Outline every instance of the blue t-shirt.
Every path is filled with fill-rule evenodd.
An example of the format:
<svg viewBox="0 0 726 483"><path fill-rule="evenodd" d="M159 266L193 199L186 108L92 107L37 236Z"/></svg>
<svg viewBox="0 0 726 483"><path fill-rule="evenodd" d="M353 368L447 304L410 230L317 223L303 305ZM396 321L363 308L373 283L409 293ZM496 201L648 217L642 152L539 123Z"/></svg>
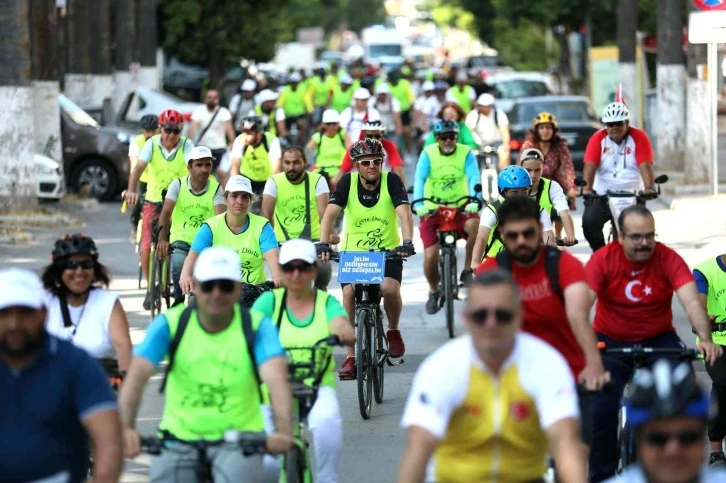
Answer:
<svg viewBox="0 0 726 483"><path fill-rule="evenodd" d="M213 243L213 234L210 227L205 222L201 227L196 234L191 246L191 249L200 254L205 249L211 247ZM259 242L262 254L263 254L272 249L279 248L279 244L273 229L268 221L265 225L262 231ZM247 229L249 225L249 217L248 217L242 230L243 231Z"/></svg>
<svg viewBox="0 0 726 483"><path fill-rule="evenodd" d="M99 364L83 350L48 334L37 359L28 366L18 371L0 361L0 480L4 482L24 482L48 477L64 472L69 472L71 482L86 481L88 473L88 436L81 422L102 410L117 409L116 399L110 387L107 376Z"/></svg>
<svg viewBox="0 0 726 483"><path fill-rule="evenodd" d="M698 293L706 295L708 294L709 282L705 275L698 269L694 269L693 273L697 288ZM717 258L717 262L719 267L722 271L726 272L726 267L719 256Z"/></svg>
<svg viewBox="0 0 726 483"><path fill-rule="evenodd" d="M431 171L431 161L428 154L425 150L421 152L416 168L414 179L414 200L424 197L424 191L425 183ZM480 174L478 163L473 151L469 150L465 162L464 170L466 175L469 188L469 196L480 197L480 193L477 193L475 189L476 185L481 183ZM459 145L456 149L466 149L467 147L463 145Z"/></svg>

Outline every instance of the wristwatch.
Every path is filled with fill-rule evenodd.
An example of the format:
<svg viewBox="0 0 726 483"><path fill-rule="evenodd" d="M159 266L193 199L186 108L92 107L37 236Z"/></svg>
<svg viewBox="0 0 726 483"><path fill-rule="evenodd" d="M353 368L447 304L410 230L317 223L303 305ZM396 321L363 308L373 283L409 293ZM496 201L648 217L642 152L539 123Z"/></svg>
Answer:
<svg viewBox="0 0 726 483"><path fill-rule="evenodd" d="M412 244L412 240L408 239L404 239L403 242L404 246L406 244Z"/></svg>

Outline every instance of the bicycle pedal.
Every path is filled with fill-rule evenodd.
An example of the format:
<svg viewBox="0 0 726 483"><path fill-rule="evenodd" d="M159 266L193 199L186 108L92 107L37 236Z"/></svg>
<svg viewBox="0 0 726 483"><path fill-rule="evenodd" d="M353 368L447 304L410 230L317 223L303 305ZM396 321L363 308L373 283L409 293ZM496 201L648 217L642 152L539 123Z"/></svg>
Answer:
<svg viewBox="0 0 726 483"><path fill-rule="evenodd" d="M351 376L340 376L339 374L339 380L344 381L353 381L357 379L357 378L355 375Z"/></svg>

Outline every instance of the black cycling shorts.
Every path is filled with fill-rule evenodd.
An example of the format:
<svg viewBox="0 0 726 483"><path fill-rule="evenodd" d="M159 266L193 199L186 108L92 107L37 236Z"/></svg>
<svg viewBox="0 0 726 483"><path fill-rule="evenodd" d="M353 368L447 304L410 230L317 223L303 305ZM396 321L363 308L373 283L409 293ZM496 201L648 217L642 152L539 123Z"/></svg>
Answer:
<svg viewBox="0 0 726 483"><path fill-rule="evenodd" d="M578 403L580 414L581 441L590 448L592 446L593 438L593 422L592 399L593 395L587 392L583 387L578 385L577 394L578 392Z"/></svg>
<svg viewBox="0 0 726 483"><path fill-rule="evenodd" d="M403 260L388 260L385 262L384 277L387 278L392 278L401 283L402 279L403 265ZM341 288L344 288L349 283L341 283Z"/></svg>
<svg viewBox="0 0 726 483"><path fill-rule="evenodd" d="M402 110L400 114L402 123L405 127L411 125L412 121L411 109L408 110L404 111L403 112Z"/></svg>

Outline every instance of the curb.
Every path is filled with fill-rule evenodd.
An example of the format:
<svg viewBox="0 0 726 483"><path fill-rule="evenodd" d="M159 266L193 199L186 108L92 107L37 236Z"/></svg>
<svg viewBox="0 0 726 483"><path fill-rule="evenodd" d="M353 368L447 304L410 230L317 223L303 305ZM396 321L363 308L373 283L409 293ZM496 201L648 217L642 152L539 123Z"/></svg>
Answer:
<svg viewBox="0 0 726 483"><path fill-rule="evenodd" d="M0 225L16 225L31 226L64 225L74 225L80 223L79 221L65 214L50 215L34 214L27 215L0 215Z"/></svg>

